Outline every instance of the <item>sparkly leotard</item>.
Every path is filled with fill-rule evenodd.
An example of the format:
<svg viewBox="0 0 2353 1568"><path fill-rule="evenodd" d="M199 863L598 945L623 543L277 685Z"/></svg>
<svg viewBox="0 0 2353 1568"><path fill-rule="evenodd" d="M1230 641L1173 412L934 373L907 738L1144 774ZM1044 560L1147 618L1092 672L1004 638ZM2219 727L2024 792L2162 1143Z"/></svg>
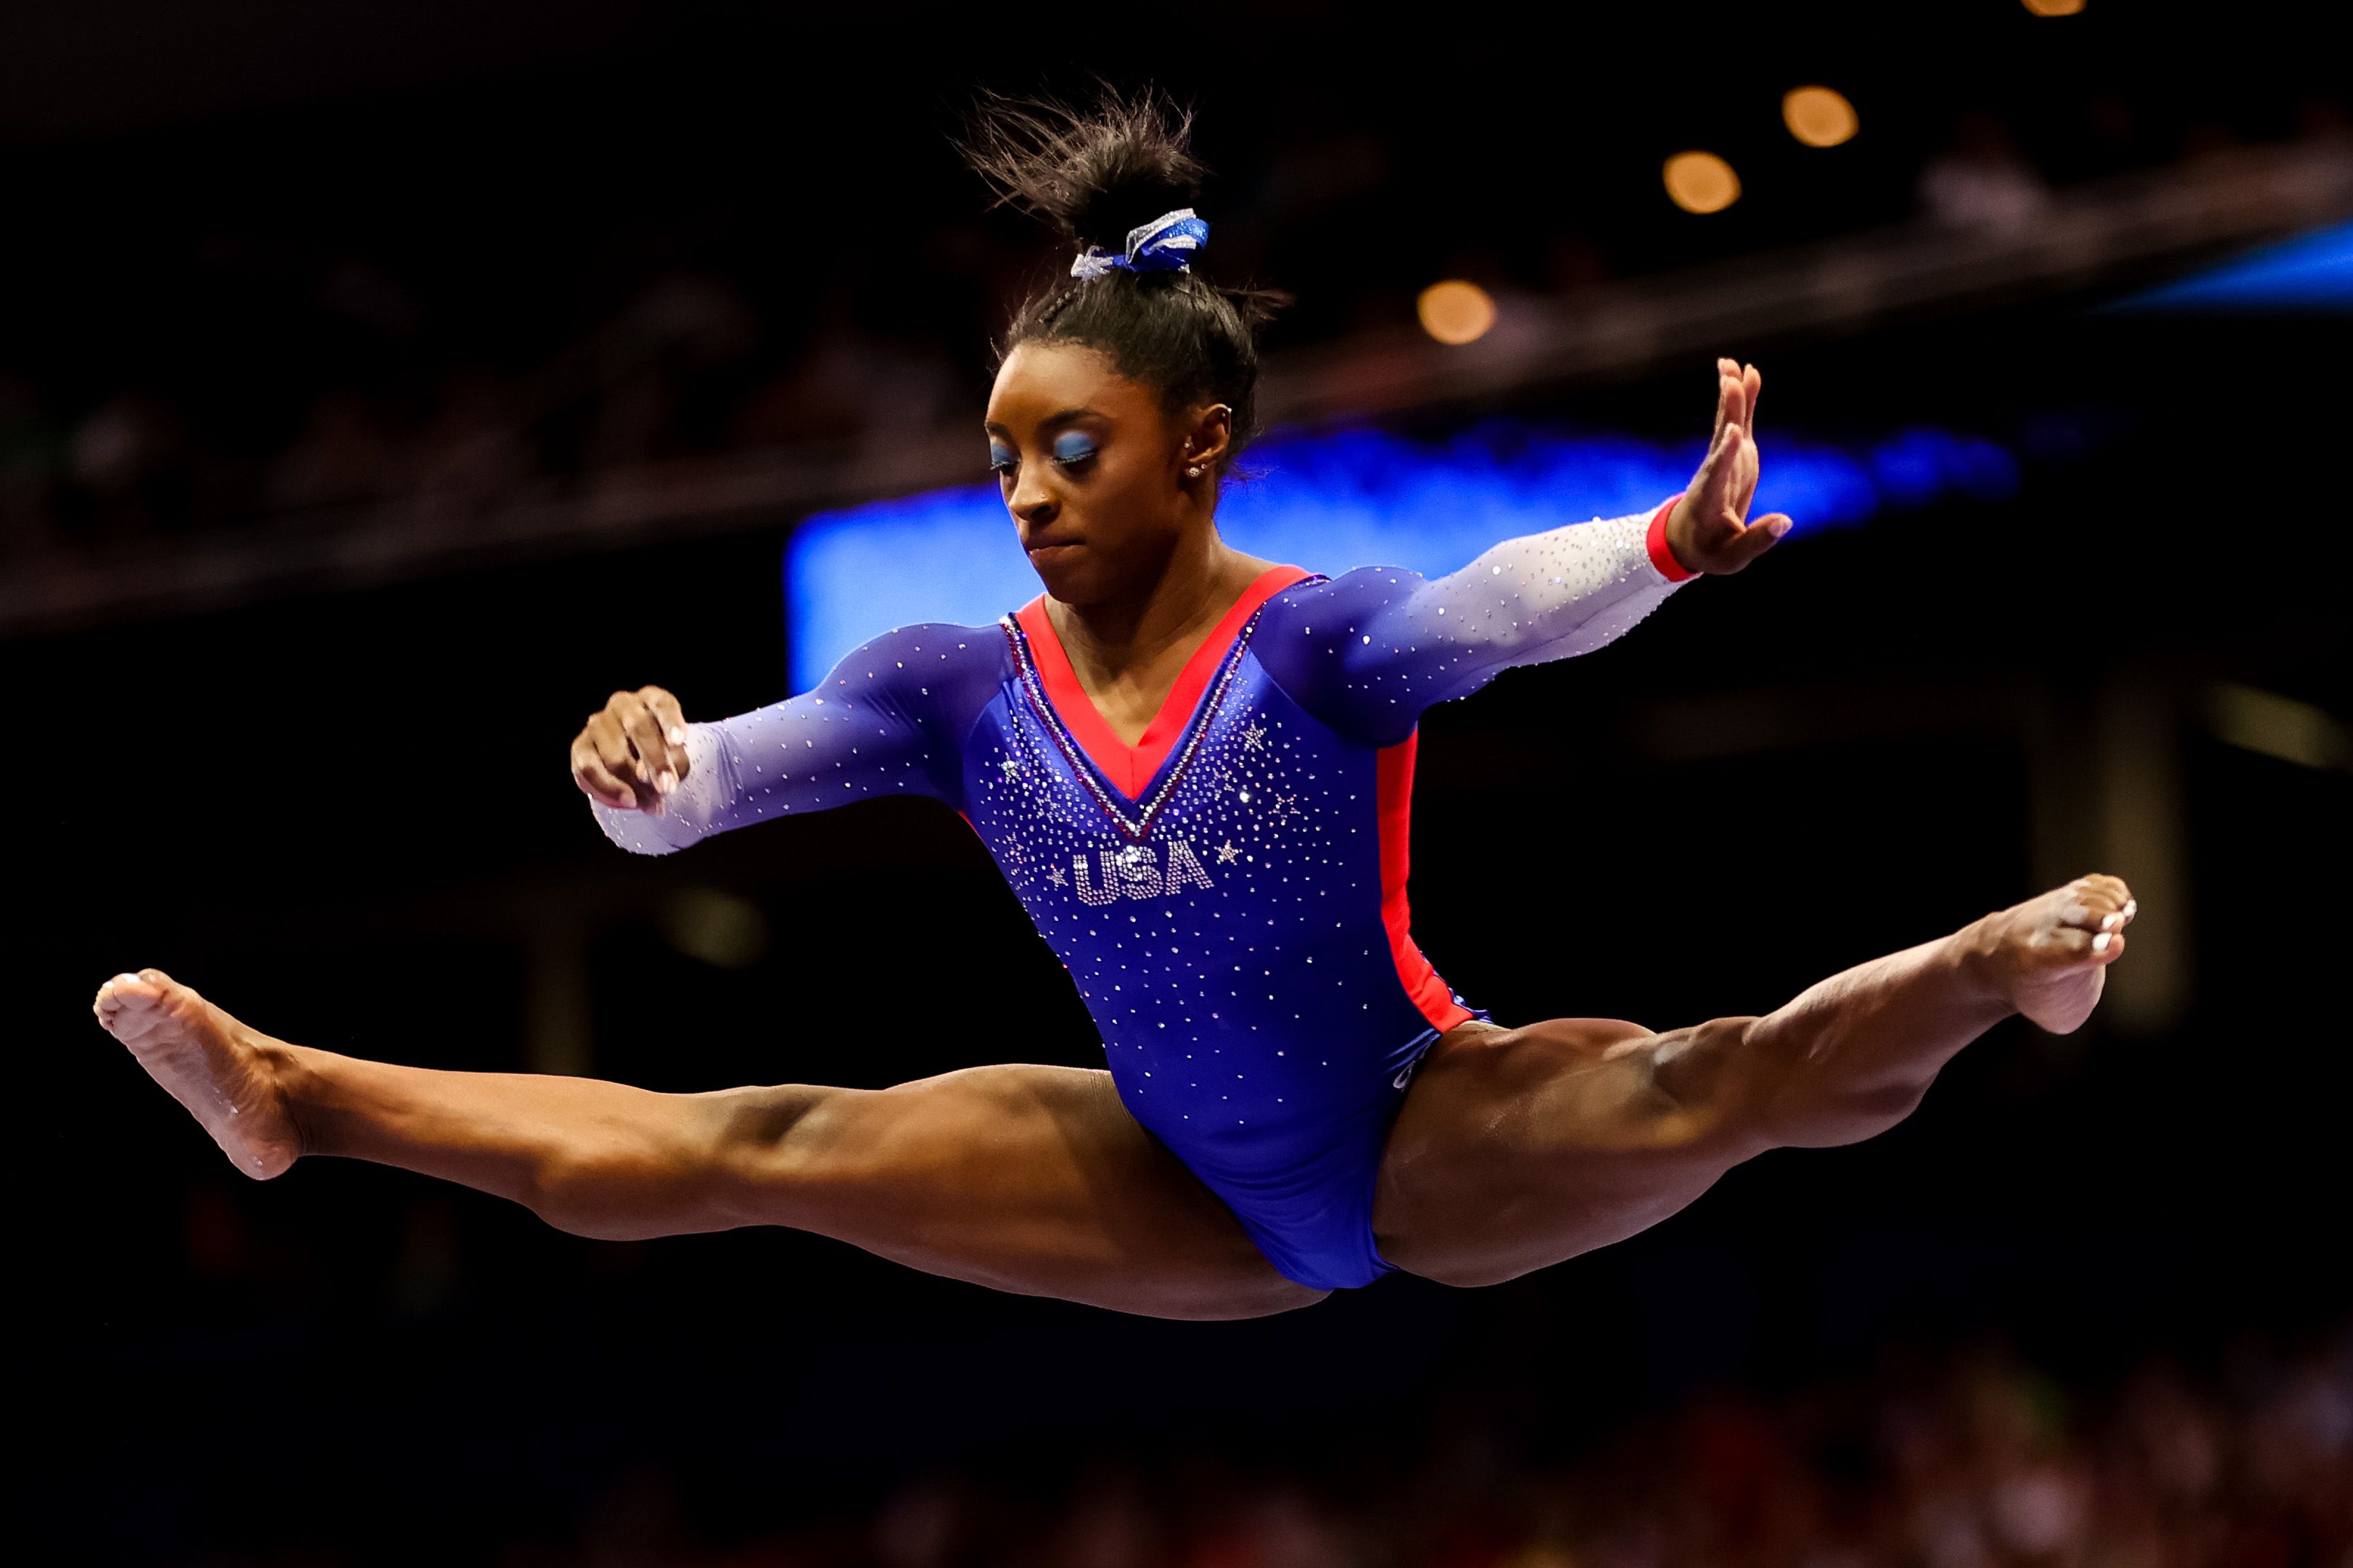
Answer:
<svg viewBox="0 0 2353 1568"><path fill-rule="evenodd" d="M734 719L689 727L690 771L662 817L596 808L607 833L626 848L662 854L714 833L890 794L930 795L965 814L1078 987L1102 1034L1109 1069L1128 1110L1223 1198L1274 1268L1310 1288L1357 1287L1386 1272L1369 1223L1379 1155L1416 1061L1443 1031L1476 1016L1441 981L1409 935L1407 889L1409 801L1419 716L1428 706L1473 691L1503 668L1581 654L1614 639L1655 607L1684 575L1662 544L1663 506L1655 516L1594 521L1510 542L1444 578L1366 567L1331 580L1283 566L1263 574L1208 636L1136 745L1123 744L1084 695L1039 599L991 627L921 625L882 636L846 658L816 690Z"/></svg>

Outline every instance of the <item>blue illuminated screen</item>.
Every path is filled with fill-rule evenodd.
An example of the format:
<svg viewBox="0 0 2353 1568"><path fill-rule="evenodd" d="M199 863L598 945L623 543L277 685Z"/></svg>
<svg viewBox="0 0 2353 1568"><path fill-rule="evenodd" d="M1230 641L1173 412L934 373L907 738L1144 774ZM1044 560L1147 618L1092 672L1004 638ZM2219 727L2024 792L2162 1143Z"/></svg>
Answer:
<svg viewBox="0 0 2353 1568"><path fill-rule="evenodd" d="M1561 434L1525 421L1494 421L1446 442L1425 442L1371 429L1277 437L1254 447L1243 461L1251 477L1229 486L1218 516L1225 538L1250 553L1332 574L1363 564L1399 565L1430 575L1454 570L1498 541L1593 519L1647 510L1684 486L1704 453L1703 443L1661 444L1621 436ZM871 637L899 626L928 621L985 626L1040 592L993 481L812 515L791 539L784 563L793 689L813 688L837 659ZM1800 532L1859 523L1886 507L1914 507L1950 494L1998 500L2016 491L2021 473L2010 450L1988 439L1936 429L1914 429L1867 446L1845 447L1770 437L1761 443L1765 472L1754 512L1788 511ZM976 437L976 468L986 459Z"/></svg>
<svg viewBox="0 0 2353 1568"><path fill-rule="evenodd" d="M2353 311L2353 223L2347 223L2274 244L2122 301L2122 309L2190 311Z"/></svg>

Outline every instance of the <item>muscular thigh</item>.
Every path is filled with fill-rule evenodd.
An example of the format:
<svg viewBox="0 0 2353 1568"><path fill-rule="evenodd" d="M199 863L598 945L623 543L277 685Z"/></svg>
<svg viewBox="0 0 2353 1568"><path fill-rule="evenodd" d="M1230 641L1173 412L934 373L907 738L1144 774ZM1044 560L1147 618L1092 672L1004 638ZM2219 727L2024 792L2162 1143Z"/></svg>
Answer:
<svg viewBox="0 0 2353 1568"><path fill-rule="evenodd" d="M1451 1284L1475 1285L1504 1280L1632 1235L1686 1205L1748 1150L1733 1150L1658 1088L1652 1068L1661 1037L1620 1020L1560 1019L1511 1030L1467 1024L1444 1037L1419 1066L1385 1153L1373 1218L1382 1255L1401 1268Z"/></svg>
<svg viewBox="0 0 2353 1568"><path fill-rule="evenodd" d="M1124 1110L1107 1072L1032 1066L987 1066L875 1091L825 1090L777 1143L766 1218L835 1237L918 1268L1014 1292L1053 1296L1123 1310L1182 1318L1231 1318L1281 1311L1321 1298L1273 1271L1221 1202Z"/></svg>

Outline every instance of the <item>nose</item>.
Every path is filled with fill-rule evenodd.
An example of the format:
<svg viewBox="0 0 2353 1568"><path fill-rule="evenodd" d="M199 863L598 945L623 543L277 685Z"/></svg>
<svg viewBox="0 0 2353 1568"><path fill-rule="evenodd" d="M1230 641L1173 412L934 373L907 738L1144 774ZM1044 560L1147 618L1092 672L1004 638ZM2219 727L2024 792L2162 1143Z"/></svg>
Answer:
<svg viewBox="0 0 2353 1568"><path fill-rule="evenodd" d="M1049 489L1039 471L1041 465L1024 463L1007 503L1011 513L1020 522L1030 527L1040 527L1051 521L1059 510L1059 504Z"/></svg>

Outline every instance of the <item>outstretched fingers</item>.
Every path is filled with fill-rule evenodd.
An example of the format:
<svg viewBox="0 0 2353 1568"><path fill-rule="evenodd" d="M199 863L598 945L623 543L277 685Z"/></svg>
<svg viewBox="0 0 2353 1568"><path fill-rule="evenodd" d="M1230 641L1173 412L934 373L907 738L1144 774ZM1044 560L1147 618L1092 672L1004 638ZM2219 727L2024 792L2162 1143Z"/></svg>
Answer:
<svg viewBox="0 0 2353 1568"><path fill-rule="evenodd" d="M1706 454L1668 523L1670 541L1684 565L1693 570L1719 574L1740 571L1788 534L1793 525L1788 515L1774 513L1752 521L1747 519L1759 480L1760 464L1753 432L1756 404L1761 393L1761 374L1755 366L1725 358L1717 360L1718 395L1715 430Z"/></svg>
<svg viewBox="0 0 2353 1568"><path fill-rule="evenodd" d="M1717 360L1718 393L1715 421L1712 428L1711 449L1720 446L1727 428L1746 426L1751 416L1753 368L1746 373L1738 362L1727 357Z"/></svg>
<svg viewBox="0 0 2353 1568"><path fill-rule="evenodd" d="M1718 391L1715 416L1712 428L1711 443L1720 439L1727 426L1737 426L1753 436L1755 411L1761 386L1761 374L1754 364L1745 364L1730 357L1720 357L1716 362Z"/></svg>
<svg viewBox="0 0 2353 1568"><path fill-rule="evenodd" d="M1735 417L1727 417L1715 437L1693 483L1694 493L1704 498L1712 515L1720 512L1725 521L1736 527L1743 520L1757 482L1759 463L1754 438L1746 418L1746 395L1727 381L1726 398Z"/></svg>
<svg viewBox="0 0 2353 1568"><path fill-rule="evenodd" d="M1731 521L1730 505L1740 450L1744 440L1742 428L1736 419L1728 417L1722 423L1689 489L1697 519L1708 526ZM1727 401L1732 384L1728 377L1725 384Z"/></svg>

